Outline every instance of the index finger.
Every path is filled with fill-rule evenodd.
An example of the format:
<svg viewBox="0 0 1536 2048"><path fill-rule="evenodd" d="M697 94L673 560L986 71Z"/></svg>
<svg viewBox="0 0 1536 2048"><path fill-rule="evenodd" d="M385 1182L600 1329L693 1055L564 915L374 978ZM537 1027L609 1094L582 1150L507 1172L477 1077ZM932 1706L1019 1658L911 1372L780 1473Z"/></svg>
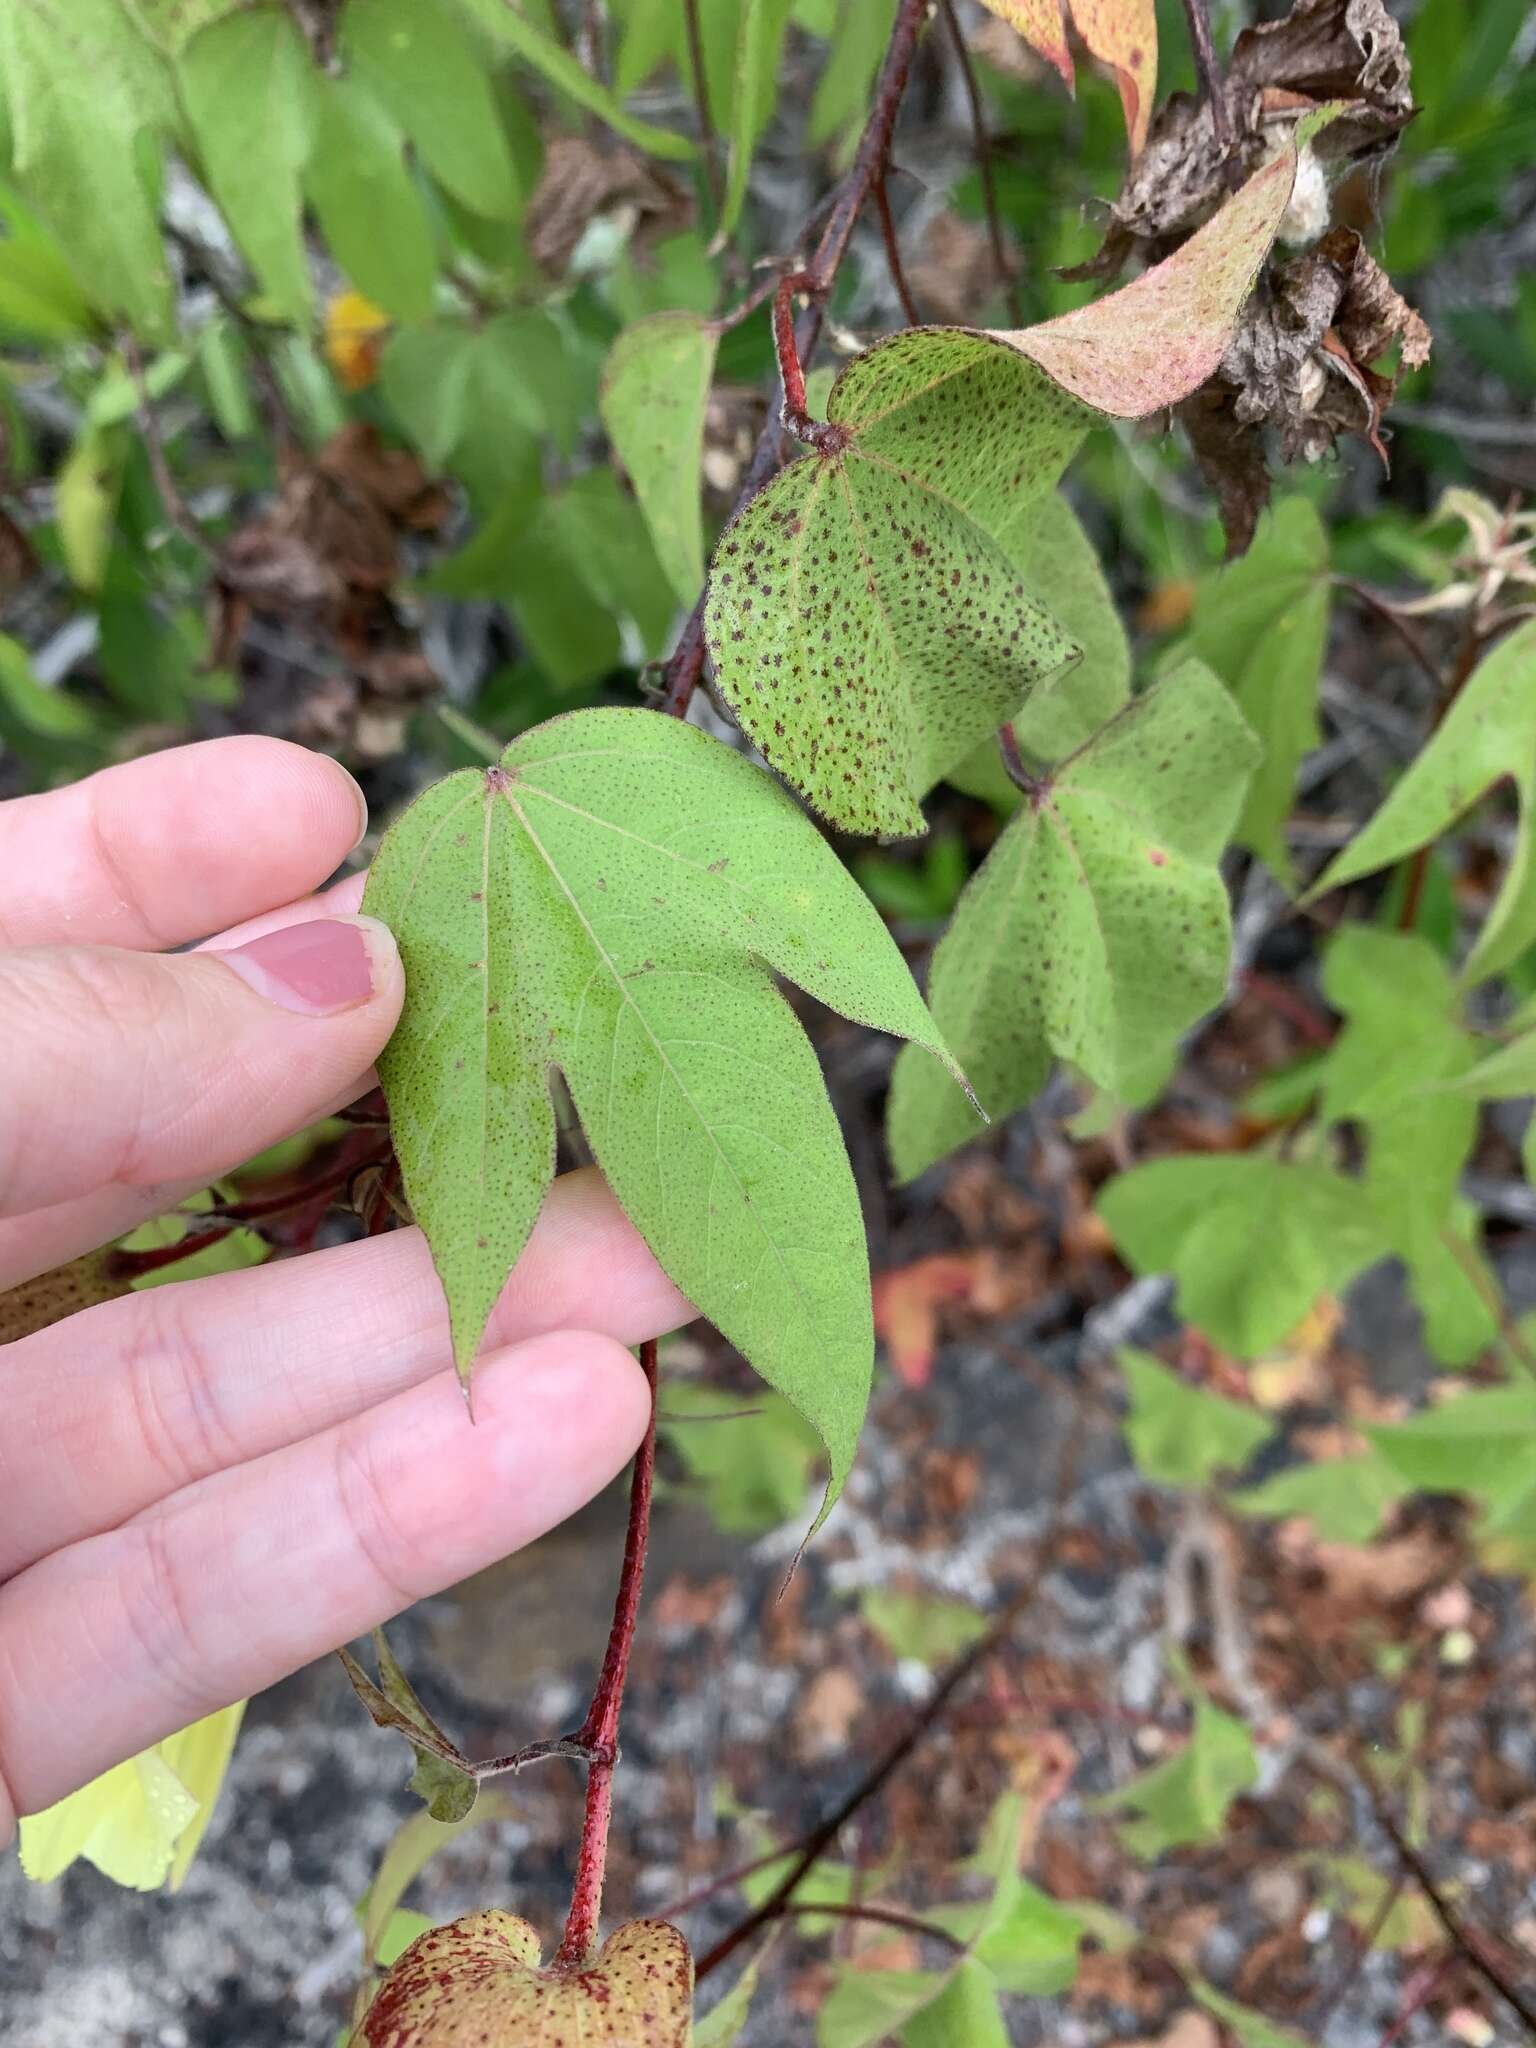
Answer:
<svg viewBox="0 0 1536 2048"><path fill-rule="evenodd" d="M366 807L356 782L338 762L289 742L252 735L195 743L108 768L69 787L0 804L0 871L8 880L0 905L0 944L14 946L65 942L150 950L171 948L289 903L322 883L356 846L366 825Z"/></svg>

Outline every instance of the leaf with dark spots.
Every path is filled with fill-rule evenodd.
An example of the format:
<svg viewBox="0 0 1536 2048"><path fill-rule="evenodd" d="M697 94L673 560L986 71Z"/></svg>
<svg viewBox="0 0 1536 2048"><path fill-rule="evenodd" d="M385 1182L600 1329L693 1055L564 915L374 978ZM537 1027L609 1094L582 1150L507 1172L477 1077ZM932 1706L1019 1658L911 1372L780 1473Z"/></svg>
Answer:
<svg viewBox="0 0 1536 2048"><path fill-rule="evenodd" d="M935 1016L967 1064L994 1116L1022 1107L1042 1084L1055 1057L1071 1062L1099 1087L1124 1096L1146 1064L1222 998L1231 950L1228 899L1218 866L1260 749L1222 682L1199 662L1189 661L1130 703L1058 770L1010 823L966 891L934 956L928 992ZM889 1106L889 1143L896 1172L905 1181L978 1132L961 1102L949 1103L904 1052L896 1066Z"/></svg>
<svg viewBox="0 0 1536 2048"><path fill-rule="evenodd" d="M539 1939L527 1922L505 1912L488 1909L419 1935L390 1971L365 2017L358 2038L361 2048L576 2048L688 2048L692 2037L693 1960L682 1934L662 1921L640 1920L619 1928L585 1969L539 1968Z"/></svg>
<svg viewBox="0 0 1536 2048"><path fill-rule="evenodd" d="M825 816L850 831L901 837L922 830L921 797L1069 662L1073 647L1016 570L1014 546L1096 416L1140 417L1169 408L1207 378L1220 361L1239 310L1289 201L1298 159L1289 146L1171 259L1100 302L1024 331L912 328L853 359L831 388L827 417L840 431L822 452L791 464L725 531L713 562L705 624L719 687L767 760Z"/></svg>

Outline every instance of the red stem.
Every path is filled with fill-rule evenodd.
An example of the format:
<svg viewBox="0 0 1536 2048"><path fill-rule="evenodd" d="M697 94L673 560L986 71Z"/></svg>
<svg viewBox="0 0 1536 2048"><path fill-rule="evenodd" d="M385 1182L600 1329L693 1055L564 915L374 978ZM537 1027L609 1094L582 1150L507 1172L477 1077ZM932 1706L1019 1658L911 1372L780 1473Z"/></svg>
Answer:
<svg viewBox="0 0 1536 2048"><path fill-rule="evenodd" d="M911 327L923 324L906 276L889 197L887 172L883 169L873 189L891 277L906 321Z"/></svg>
<svg viewBox="0 0 1536 2048"><path fill-rule="evenodd" d="M574 1740L590 1752L584 1819L573 1893L562 1943L553 1960L554 1969L579 1970L587 1966L596 1947L605 1873L620 1711L636 1627L647 1550L655 1464L657 1349L654 1339L640 1346L640 1361L650 1387L651 1409L645 1434L634 1461L623 1564L608 1645L585 1722Z"/></svg>
<svg viewBox="0 0 1536 2048"><path fill-rule="evenodd" d="M927 15L927 0L902 0L875 91L871 114L848 174L843 180L804 278L812 301L791 334L793 350L781 349L781 367L791 359L802 374L819 340L822 322L821 302L831 289L860 210L886 163L892 134L918 40ZM665 669L660 709L669 715L684 717L703 673L706 655L703 628L705 598L701 596ZM787 393L781 393L781 404L772 411L759 439L731 515L735 519L782 465L782 407Z"/></svg>

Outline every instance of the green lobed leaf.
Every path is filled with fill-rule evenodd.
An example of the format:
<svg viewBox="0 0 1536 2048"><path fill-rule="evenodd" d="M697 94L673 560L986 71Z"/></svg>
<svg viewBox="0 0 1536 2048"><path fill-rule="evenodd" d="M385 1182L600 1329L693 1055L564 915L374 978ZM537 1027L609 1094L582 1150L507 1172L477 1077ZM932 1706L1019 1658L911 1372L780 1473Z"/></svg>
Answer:
<svg viewBox="0 0 1536 2048"><path fill-rule="evenodd" d="M1356 1456L1309 1463L1279 1473L1260 1484L1224 1495L1227 1505L1248 1516L1274 1519L1305 1518L1322 1541L1361 1545L1370 1542L1380 1527L1384 1516L1400 1497L1404 1489L1380 1455L1366 1453Z"/></svg>
<svg viewBox="0 0 1536 2048"><path fill-rule="evenodd" d="M948 1058L889 933L825 841L772 779L699 730L642 710L589 710L552 721L515 741L494 770L454 774L421 796L388 833L370 876L366 902L401 942L408 991L401 1023L380 1062L408 1194L446 1288L458 1367L466 1379L490 1309L530 1231L554 1168L549 1068L562 1069L589 1141L615 1192L679 1288L815 1426L830 1454L832 1498L851 1464L872 1370L873 1340L863 1226L851 1171L811 1046L765 970L777 971L860 1023L913 1037Z"/></svg>
<svg viewBox="0 0 1536 2048"><path fill-rule="evenodd" d="M405 161L404 138L390 112L360 75L326 81L312 151L304 172L304 188L336 261L354 286L380 307L402 321L425 321L433 309L437 264L432 229L417 183Z"/></svg>
<svg viewBox="0 0 1536 2048"><path fill-rule="evenodd" d="M1347 1020L1322 1066L1322 1114L1331 1120L1355 1119L1368 1135L1363 1186L1393 1249L1406 1264L1432 1353L1444 1362L1463 1365L1487 1347L1498 1327L1488 1304L1494 1286L1477 1288L1446 1234L1463 1231L1458 1186L1477 1134L1477 1106L1452 1087L1476 1065L1477 1044L1461 1024L1458 997L1449 971L1434 947L1421 936L1348 925L1330 944L1324 965L1324 993Z"/></svg>
<svg viewBox="0 0 1536 2048"><path fill-rule="evenodd" d="M342 14L340 46L350 68L355 69L406 136L431 174L471 212L493 219L512 219L520 212L524 195L481 53L452 9L440 6L424 10L418 0L367 0L348 6Z"/></svg>
<svg viewBox="0 0 1536 2048"><path fill-rule="evenodd" d="M704 563L701 476L704 424L719 337L711 323L689 312L662 312L625 330L614 343L604 373L600 404L604 426L630 478L651 531L659 562L678 600L691 607L704 586Z"/></svg>
<svg viewBox="0 0 1536 2048"><path fill-rule="evenodd" d="M1202 665L1190 661L1135 699L1048 777L1005 831L968 887L934 956L928 989L932 1009L991 1115L1002 1116L1025 1104L1046 1079L1053 1057L1069 1060L1096 1084L1114 1093L1130 1088L1147 1059L1173 1042L1225 992L1230 947L1229 900L1217 864L1255 758L1256 744L1225 689ZM889 1141L896 1172L905 1181L977 1133L963 1103L948 1103L912 1061L898 1058L889 1103Z"/></svg>
<svg viewBox="0 0 1536 2048"><path fill-rule="evenodd" d="M235 11L191 38L181 53L176 72L179 94L210 188L264 292L279 312L295 321L306 321L312 309L312 284L302 228L301 177L313 148L320 114L321 88L310 52L286 8Z"/></svg>
<svg viewBox="0 0 1536 2048"><path fill-rule="evenodd" d="M617 134L650 154L677 161L690 161L696 154L695 146L686 137L632 117L571 53L513 7L510 0L466 0L467 11L493 35L573 102L595 115Z"/></svg>
<svg viewBox="0 0 1536 2048"><path fill-rule="evenodd" d="M1008 548L1025 583L1083 650L1082 659L1058 687L1032 697L1012 723L1024 754L1055 762L1082 746L1125 704L1130 694L1131 660L1129 643L1096 552L1070 503L1061 492L1052 492L1036 501ZM1022 802L1022 793L1004 770L995 740L990 737L945 779L1010 816Z"/></svg>
<svg viewBox="0 0 1536 2048"><path fill-rule="evenodd" d="M1305 900L1391 864L1433 841L1497 783L1512 778L1520 808L1520 829L1505 879L1461 974L1469 984L1501 972L1536 940L1536 859L1533 855L1533 807L1536 803L1536 621L1526 621L1506 637L1477 666L1436 731L1366 826L1329 866Z"/></svg>
<svg viewBox="0 0 1536 2048"><path fill-rule="evenodd" d="M1152 1160L1116 1177L1100 1192L1097 1208L1126 1260L1137 1273L1170 1272L1177 1278L1179 1312L1221 1347L1246 1359L1279 1345L1321 1295L1335 1291L1388 1251L1381 1225L1354 1182L1319 1165L1290 1163L1259 1152L1238 1156L1187 1156Z"/></svg>
<svg viewBox="0 0 1536 2048"><path fill-rule="evenodd" d="M13 171L24 192L56 233L60 247L92 304L109 317L125 316L150 339L166 339L172 326L170 276L159 229L160 135L171 124L173 108L165 66L118 0L14 0L0 9L0 92L9 108Z"/></svg>
<svg viewBox="0 0 1536 2048"><path fill-rule="evenodd" d="M1258 536L1245 556L1215 572L1200 586L1188 647L1224 679L1264 746L1235 836L1289 885L1294 871L1283 832L1294 801L1297 770L1304 755L1318 743L1317 700L1332 604L1327 532L1311 502L1297 498L1284 501L1263 519Z"/></svg>
<svg viewBox="0 0 1536 2048"><path fill-rule="evenodd" d="M847 365L832 388L826 417L836 431L816 454L791 463L729 526L715 554L705 623L719 687L766 758L831 821L851 831L909 836L923 829L918 800L1070 658L1070 644L1016 574L1009 543L1024 531L1033 500L1052 487L1095 416L1138 417L1172 406L1216 369L1236 316L1288 203L1297 167L1294 143L1258 172L1186 245L1117 293L1034 328L990 333L958 328L913 328L889 337Z"/></svg>
<svg viewBox="0 0 1536 2048"><path fill-rule="evenodd" d="M949 1980L948 1972L912 1970L849 1970L843 1972L820 2008L816 2022L816 2048L873 2048L898 2034L942 1992Z"/></svg>
<svg viewBox="0 0 1536 2048"><path fill-rule="evenodd" d="M1116 1354L1131 1398L1124 1430L1138 1470L1158 1484L1183 1488L1205 1488L1222 1469L1241 1470L1258 1446L1274 1433L1271 1419L1257 1410L1187 1382L1151 1354L1126 1346Z"/></svg>
<svg viewBox="0 0 1536 2048"><path fill-rule="evenodd" d="M1113 1809L1129 1807L1137 1817L1122 1823L1118 1832L1130 1853L1149 1860L1171 1848L1220 1840L1230 1802L1257 1782L1259 1766L1248 1726L1202 1697L1196 1698L1194 1726L1189 1739L1176 1756L1156 1765L1095 1805Z"/></svg>

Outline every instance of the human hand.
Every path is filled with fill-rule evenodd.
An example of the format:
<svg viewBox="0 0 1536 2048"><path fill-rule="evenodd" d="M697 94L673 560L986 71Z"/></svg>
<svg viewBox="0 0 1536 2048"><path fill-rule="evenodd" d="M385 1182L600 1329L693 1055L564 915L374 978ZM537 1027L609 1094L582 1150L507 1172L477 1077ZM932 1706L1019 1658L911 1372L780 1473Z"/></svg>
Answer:
<svg viewBox="0 0 1536 2048"><path fill-rule="evenodd" d="M596 1174L559 1180L487 1331L471 1428L452 1369L446 1309L421 1232L408 1229L278 1264L157 1288L89 1309L0 1350L0 1836L105 1769L525 1544L572 1512L619 1471L644 1433L649 1392L628 1346L666 1331L689 1312ZM385 928L355 914L361 879L305 899L346 856L364 824L360 791L333 761L276 740L241 738L197 744L114 768L66 790L0 805L0 1046L0 1290L123 1234L273 1143L365 1093L402 1001L401 961ZM233 925L198 953L159 951Z"/></svg>

